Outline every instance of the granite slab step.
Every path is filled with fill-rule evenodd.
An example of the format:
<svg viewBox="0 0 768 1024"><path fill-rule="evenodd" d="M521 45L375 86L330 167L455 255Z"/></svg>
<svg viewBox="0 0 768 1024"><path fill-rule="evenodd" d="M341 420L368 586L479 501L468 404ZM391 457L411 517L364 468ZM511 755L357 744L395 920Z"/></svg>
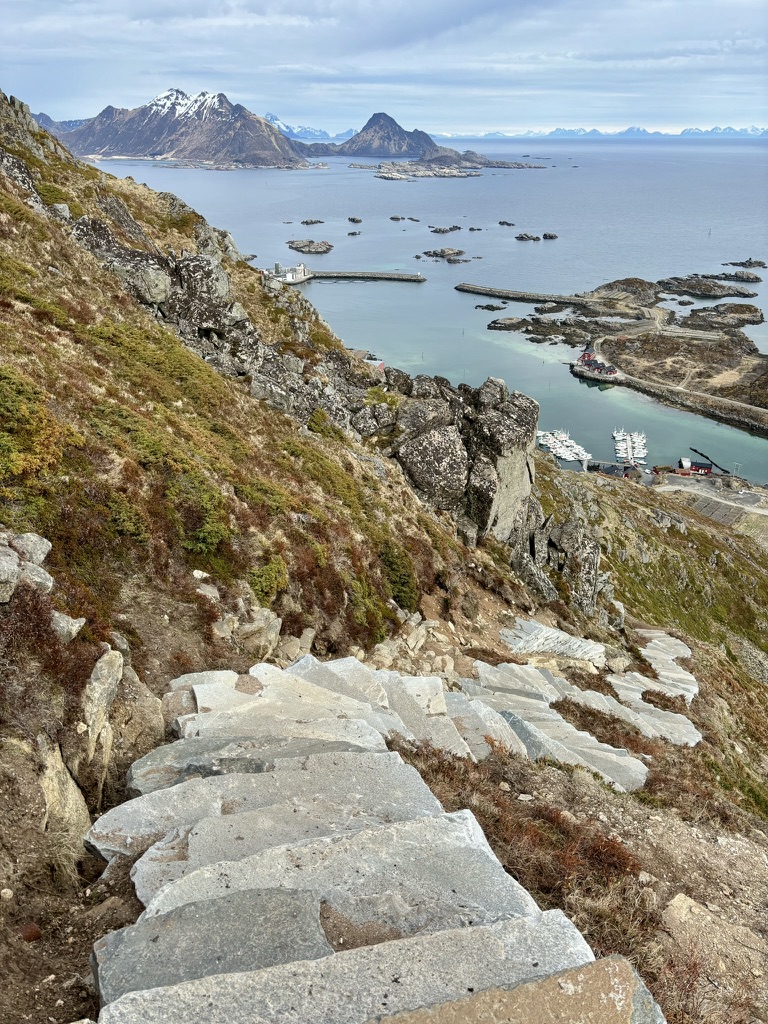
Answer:
<svg viewBox="0 0 768 1024"><path fill-rule="evenodd" d="M588 1024L665 1024L663 1014L638 974L627 960L619 956L610 956L595 962L522 984L511 991L495 988L471 994L427 1008L376 1018L394 1024L524 1024Z"/></svg>
<svg viewBox="0 0 768 1024"><path fill-rule="evenodd" d="M510 648L512 652L517 654L545 652L564 657L591 661L597 668L601 668L606 664L605 645L586 639L573 636L561 630L546 626L536 621L517 618L515 627L500 630L500 637Z"/></svg>
<svg viewBox="0 0 768 1024"><path fill-rule="evenodd" d="M382 813L362 809L345 801L336 802L317 800L309 806L297 805L295 801L272 805L239 814L217 815L201 819L190 829L175 829L149 848L132 867L131 874L137 897L146 907L165 886L202 867L222 861L240 860L271 848L289 844L297 845L325 837L344 835L406 819L400 816L398 809L389 808Z"/></svg>
<svg viewBox="0 0 768 1024"><path fill-rule="evenodd" d="M648 765L626 753L610 752L591 747L579 749L579 753L590 769L598 773L615 788L621 792L632 792L641 788L645 783L648 772Z"/></svg>
<svg viewBox="0 0 768 1024"><path fill-rule="evenodd" d="M391 709L400 717L409 733L419 742L427 742L438 748L455 755L472 759L472 755L468 746L448 716L427 715L419 703L402 687L398 673L381 671L376 673L386 691Z"/></svg>
<svg viewBox="0 0 768 1024"><path fill-rule="evenodd" d="M490 848L479 825L470 811L459 812L395 823L343 836L324 838L306 844L277 847L238 861L226 861L202 867L162 889L146 908L143 918L166 912L175 906L255 888L299 887L310 890L355 926L371 924L393 930L399 936L539 914L533 898L506 872Z"/></svg>
<svg viewBox="0 0 768 1024"><path fill-rule="evenodd" d="M534 724L525 721L511 711L500 711L501 715L510 725L525 745L528 756L532 759L550 759L561 763L587 767L586 763L581 756L558 741L549 737Z"/></svg>
<svg viewBox="0 0 768 1024"><path fill-rule="evenodd" d="M489 691L478 695L474 698L481 701L501 714L505 711L509 711L528 721L554 721L561 718L558 712L552 709L547 702L525 698L513 693L506 693L495 691Z"/></svg>
<svg viewBox="0 0 768 1024"><path fill-rule="evenodd" d="M243 775L237 774L193 780L135 798L113 808L96 820L86 836L86 844L107 860L118 854L135 857L173 829L191 827L202 818L213 815L239 813L292 800L299 806L311 806L314 801L346 801L349 806L376 813L397 815L401 819L440 813L442 809L416 770L408 765L395 753L341 753L279 759L269 773Z"/></svg>
<svg viewBox="0 0 768 1024"><path fill-rule="evenodd" d="M267 664L261 664L252 667L248 672L262 684L263 694L257 700L294 702L301 713L301 706L324 708L340 717L363 720L385 735L397 730L402 733L405 726L398 716L389 708L385 708L332 691L301 677Z"/></svg>
<svg viewBox="0 0 768 1024"><path fill-rule="evenodd" d="M95 943L91 961L93 972L102 1005L111 1003L127 992L145 990L225 973L253 971L298 960L314 960L331 955L333 951L321 926L319 901L312 893L283 888L263 891L255 890L179 907L170 912L109 933ZM173 1019L169 1006L169 1020Z"/></svg>
<svg viewBox="0 0 768 1024"><path fill-rule="evenodd" d="M334 692L359 700L366 701L372 705L385 709L389 707L388 699L385 691L373 672L354 658L337 659L329 662L321 662L310 654L289 665L289 672Z"/></svg>
<svg viewBox="0 0 768 1024"><path fill-rule="evenodd" d="M310 737L263 736L257 737L206 736L181 740L158 747L133 763L127 774L127 794L132 797L175 785L190 779L236 773L258 773L272 770L277 759L306 756L311 754L347 752L386 752L386 744L380 734L362 722L357 729L352 728L356 723L345 722L342 732L348 737L344 740L317 739Z"/></svg>
<svg viewBox="0 0 768 1024"><path fill-rule="evenodd" d="M593 955L579 932L560 911L549 911L539 916L391 941L338 953L333 957L266 968L257 972L218 975L165 988L127 994L103 1009L98 1024L264 1024L365 1024L395 1013L422 1008L493 988L514 990L518 985L594 961Z"/></svg>
<svg viewBox="0 0 768 1024"><path fill-rule="evenodd" d="M491 747L485 737L489 737L505 749L516 754L527 756L524 744L499 714L481 701L473 700L463 693L447 692L444 697L448 714L473 755L479 761L491 754Z"/></svg>
<svg viewBox="0 0 768 1024"><path fill-rule="evenodd" d="M197 712L202 713L230 710L234 710L244 705L253 703L254 695L241 692L229 686L219 683L194 684L191 689L195 700Z"/></svg>
<svg viewBox="0 0 768 1024"><path fill-rule="evenodd" d="M255 698L254 702L233 711L224 711L180 716L173 724L174 732L182 738L192 738L199 736L286 736L336 740L348 739L355 735L371 735L371 730L381 736L382 731L363 719L349 719L337 716L332 708L306 704L292 699L284 700Z"/></svg>
<svg viewBox="0 0 768 1024"><path fill-rule="evenodd" d="M441 677L437 676L414 676L400 675L400 681L404 689L416 702L428 716L447 714L444 689Z"/></svg>
<svg viewBox="0 0 768 1024"><path fill-rule="evenodd" d="M234 690L239 675L231 670L212 670L185 674L170 681L168 688L172 691L188 689L195 685L212 684L224 685Z"/></svg>

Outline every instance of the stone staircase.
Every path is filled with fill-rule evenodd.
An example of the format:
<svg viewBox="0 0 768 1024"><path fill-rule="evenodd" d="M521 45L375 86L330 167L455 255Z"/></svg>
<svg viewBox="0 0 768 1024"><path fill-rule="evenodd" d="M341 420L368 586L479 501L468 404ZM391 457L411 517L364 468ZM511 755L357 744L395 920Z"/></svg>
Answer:
<svg viewBox="0 0 768 1024"><path fill-rule="evenodd" d="M107 935L94 946L93 967L102 1003L99 1024L309 1024L360 1024L391 1019L408 1022L588 1020L604 1024L663 1022L663 1017L631 966L620 957L596 962L582 935L560 911L541 912L525 889L503 870L470 810L446 814L416 771L386 749L384 737L393 731L476 760L489 753L488 737L508 749L536 756L537 733L556 744L548 700L558 693L557 681L527 666L481 666L481 683L464 682L464 692L445 693L441 679L372 670L352 658L322 664L308 655L284 670L261 663L247 674L201 672L173 681L166 704L187 709L174 723L178 739L134 762L128 779L133 798L102 815L90 829L85 843L105 858L128 857L134 861L131 876L145 910L137 923ZM578 757L590 770L604 758L605 776L620 762L630 782L632 757L585 742ZM503 704L516 699L531 701L539 681L549 687L538 700L540 718L530 723Z"/></svg>

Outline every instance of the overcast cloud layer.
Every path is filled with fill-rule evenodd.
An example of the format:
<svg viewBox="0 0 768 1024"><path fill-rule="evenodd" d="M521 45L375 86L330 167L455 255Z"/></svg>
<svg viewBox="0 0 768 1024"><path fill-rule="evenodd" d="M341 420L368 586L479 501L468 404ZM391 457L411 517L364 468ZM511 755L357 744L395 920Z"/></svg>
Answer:
<svg viewBox="0 0 768 1024"><path fill-rule="evenodd" d="M635 124L664 131L688 127L768 125L768 5L762 0L408 0L306 0L302 3L253 0L0 0L0 87L57 119L91 116L108 104L135 108L170 87L221 92L257 113L272 111L287 122L318 126L332 132L361 127L373 111L386 110L406 127L437 131L505 131L583 126L612 130Z"/></svg>

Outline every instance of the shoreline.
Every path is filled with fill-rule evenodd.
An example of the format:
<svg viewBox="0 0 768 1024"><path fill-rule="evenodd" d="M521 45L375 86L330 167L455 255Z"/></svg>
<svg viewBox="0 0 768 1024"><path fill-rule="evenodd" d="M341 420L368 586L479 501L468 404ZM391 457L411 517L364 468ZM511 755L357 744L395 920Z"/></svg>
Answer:
<svg viewBox="0 0 768 1024"><path fill-rule="evenodd" d="M569 371L575 377L599 384L624 387L638 392L670 406L715 420L757 436L768 438L768 410L727 399L698 392L683 391L672 385L664 385L623 374L608 378L571 362Z"/></svg>

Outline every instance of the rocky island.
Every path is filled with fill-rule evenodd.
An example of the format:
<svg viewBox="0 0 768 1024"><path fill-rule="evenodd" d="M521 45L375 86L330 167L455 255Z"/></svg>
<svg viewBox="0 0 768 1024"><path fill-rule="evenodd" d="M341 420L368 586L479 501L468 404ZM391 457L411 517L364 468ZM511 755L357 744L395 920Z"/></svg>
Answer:
<svg viewBox="0 0 768 1024"><path fill-rule="evenodd" d="M290 240L286 243L289 248L300 253L309 255L320 254L326 254L332 251L333 245L327 241L317 241L309 239L303 240Z"/></svg>
<svg viewBox="0 0 768 1024"><path fill-rule="evenodd" d="M634 388L668 403L768 436L768 359L740 328L764 322L763 311L748 303L724 303L692 310L685 317L660 305L663 294L749 298L756 294L720 274L694 274L651 282L630 278L612 282L577 296L527 293L463 284L457 290L515 301L538 302L534 317L507 316L490 321L488 330L513 331L537 343L563 343L587 349L617 371L606 378L574 360L574 374Z"/></svg>

